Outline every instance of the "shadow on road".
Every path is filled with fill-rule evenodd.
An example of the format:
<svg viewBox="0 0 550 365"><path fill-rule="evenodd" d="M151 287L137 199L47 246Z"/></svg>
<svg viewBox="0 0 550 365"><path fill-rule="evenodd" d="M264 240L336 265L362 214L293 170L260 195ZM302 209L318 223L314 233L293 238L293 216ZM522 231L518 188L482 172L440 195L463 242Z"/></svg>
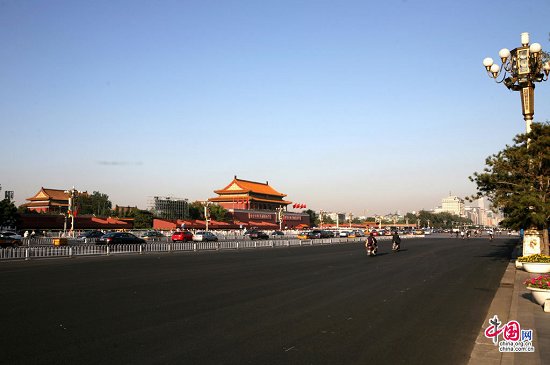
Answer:
<svg viewBox="0 0 550 365"><path fill-rule="evenodd" d="M515 245L514 241L508 241L501 244L491 244L491 247L495 247L489 254L483 255L473 256L478 257L490 258L494 261L509 261L511 258L513 249Z"/></svg>

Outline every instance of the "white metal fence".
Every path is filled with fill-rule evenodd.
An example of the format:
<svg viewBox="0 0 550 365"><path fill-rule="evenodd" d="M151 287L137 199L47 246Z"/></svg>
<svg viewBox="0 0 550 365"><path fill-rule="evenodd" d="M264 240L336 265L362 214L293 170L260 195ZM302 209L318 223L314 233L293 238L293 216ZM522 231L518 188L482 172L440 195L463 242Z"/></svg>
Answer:
<svg viewBox="0 0 550 365"><path fill-rule="evenodd" d="M32 240L43 240L43 246L34 244L30 245L28 241L26 246L0 249L0 260L15 259L21 259L28 260L36 258L91 256L104 256L122 254L140 254L156 252L188 252L266 248L301 246L326 245L365 241L365 237L358 238L333 238L306 240L292 239L257 240L245 240L210 242L154 242L143 244L100 245L88 244L75 240L69 240L69 245L61 246L53 246L50 238L36 238ZM391 240L391 236L380 236L377 240ZM415 238L424 236L405 236L401 238Z"/></svg>

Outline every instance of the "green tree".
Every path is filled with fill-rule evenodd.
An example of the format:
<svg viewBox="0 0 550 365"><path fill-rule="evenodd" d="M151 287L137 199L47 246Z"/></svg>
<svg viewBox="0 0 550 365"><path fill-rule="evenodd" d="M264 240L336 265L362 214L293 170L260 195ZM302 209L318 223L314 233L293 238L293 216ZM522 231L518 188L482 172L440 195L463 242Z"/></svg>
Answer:
<svg viewBox="0 0 550 365"><path fill-rule="evenodd" d="M91 194L82 194L77 197L76 201L76 205L78 208L78 214L93 214L97 216L107 216L111 214L112 204L107 194L105 194L95 191Z"/></svg>
<svg viewBox="0 0 550 365"><path fill-rule="evenodd" d="M8 199L3 199L0 203L0 227L16 227L19 222L19 216L17 207Z"/></svg>
<svg viewBox="0 0 550 365"><path fill-rule="evenodd" d="M469 179L477 184L477 192L471 199L487 196L495 208L501 209L504 213L505 217L501 224L505 227L516 229L533 227L543 231L543 242L542 249L545 254L549 254L548 239L548 231L550 216L550 123L533 123L531 133L517 135L512 146L506 145L505 149L491 156L486 159L486 166L481 173L475 172Z"/></svg>
<svg viewBox="0 0 550 365"><path fill-rule="evenodd" d="M153 218L154 218L152 213L146 210L138 210L133 212L134 224L134 228L137 229L148 229L153 227Z"/></svg>
<svg viewBox="0 0 550 365"><path fill-rule="evenodd" d="M191 219L204 219L204 207L202 203L198 201L196 201L189 204L189 215Z"/></svg>
<svg viewBox="0 0 550 365"><path fill-rule="evenodd" d="M410 212L405 215L405 219L408 220L409 224L414 225L419 221L421 227L426 227L428 226L436 228L451 228L453 224L472 224L471 220L465 217L461 217L448 212L434 213L425 210L421 210L416 214L410 213Z"/></svg>
<svg viewBox="0 0 550 365"><path fill-rule="evenodd" d="M218 221L226 222L230 222L231 220L231 216L228 210L221 206L216 204L210 204L209 207L210 215L211 219Z"/></svg>
<svg viewBox="0 0 550 365"><path fill-rule="evenodd" d="M221 206L217 204L209 204L208 207L210 218L217 221L227 222L231 222L231 216L228 210ZM200 201L196 201L189 204L189 214L191 219L198 219L203 220L205 219L204 212L205 203Z"/></svg>
<svg viewBox="0 0 550 365"><path fill-rule="evenodd" d="M308 209L301 212L309 215L310 221L310 226L318 226L320 222L319 219L319 218L315 211L311 210L312 209Z"/></svg>

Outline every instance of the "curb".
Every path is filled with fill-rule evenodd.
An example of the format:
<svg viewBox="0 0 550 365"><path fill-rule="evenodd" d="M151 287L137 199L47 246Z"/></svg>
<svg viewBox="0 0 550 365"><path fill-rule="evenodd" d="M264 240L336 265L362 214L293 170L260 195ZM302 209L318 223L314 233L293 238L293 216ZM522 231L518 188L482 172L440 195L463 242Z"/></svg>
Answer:
<svg viewBox="0 0 550 365"><path fill-rule="evenodd" d="M468 363L470 365L512 365L516 364L527 365L542 365L540 352L542 347L537 334L535 319L537 314L526 306L525 299L527 292L524 288L523 281L530 275L518 269L516 269L514 260L509 263L494 297L484 321L481 327ZM488 338L483 333L488 326L489 320L496 314L502 323L506 323L511 320L515 320L519 322L522 328L533 329L533 343L535 347L535 352L531 353L499 352L498 347Z"/></svg>
<svg viewBox="0 0 550 365"><path fill-rule="evenodd" d="M510 314L513 300L515 277L515 264L509 263L487 313L477 338L468 363L470 365L500 365L503 360L503 353L499 352L493 341L484 335L485 328L493 316L496 314L503 323L507 323L510 319Z"/></svg>

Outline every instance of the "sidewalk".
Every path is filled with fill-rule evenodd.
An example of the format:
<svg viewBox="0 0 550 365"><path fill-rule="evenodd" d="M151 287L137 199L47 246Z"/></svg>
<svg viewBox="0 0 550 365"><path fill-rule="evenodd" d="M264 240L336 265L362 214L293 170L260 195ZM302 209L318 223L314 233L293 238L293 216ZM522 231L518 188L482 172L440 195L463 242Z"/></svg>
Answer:
<svg viewBox="0 0 550 365"><path fill-rule="evenodd" d="M504 274L499 287L492 302L471 354L469 365L535 365L550 364L550 313L544 312L543 308L533 301L529 290L525 289L524 281L532 276L540 274L531 274L515 268L515 259L508 266ZM533 329L533 345L535 349L535 353L519 352L500 352L491 339L485 337L484 332L489 325L489 321L496 314L503 325L512 320L518 321L522 329Z"/></svg>

